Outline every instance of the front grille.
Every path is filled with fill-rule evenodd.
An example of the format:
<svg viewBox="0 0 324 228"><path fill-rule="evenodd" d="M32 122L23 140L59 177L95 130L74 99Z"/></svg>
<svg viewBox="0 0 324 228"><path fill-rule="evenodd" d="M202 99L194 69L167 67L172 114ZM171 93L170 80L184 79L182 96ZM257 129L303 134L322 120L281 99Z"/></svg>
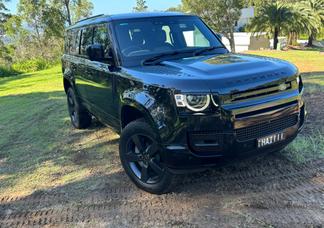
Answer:
<svg viewBox="0 0 324 228"><path fill-rule="evenodd" d="M231 94L231 102L240 101L253 98L263 96L272 94L288 90L292 88L290 82L286 82L286 83L269 86L248 90L241 92L235 92Z"/></svg>
<svg viewBox="0 0 324 228"><path fill-rule="evenodd" d="M255 125L238 129L235 130L236 135L238 140L241 141L246 141L255 139L269 135L274 133L279 132L295 125L298 123L298 115L290 115L292 116L287 116L279 119L273 120L269 122L262 123Z"/></svg>

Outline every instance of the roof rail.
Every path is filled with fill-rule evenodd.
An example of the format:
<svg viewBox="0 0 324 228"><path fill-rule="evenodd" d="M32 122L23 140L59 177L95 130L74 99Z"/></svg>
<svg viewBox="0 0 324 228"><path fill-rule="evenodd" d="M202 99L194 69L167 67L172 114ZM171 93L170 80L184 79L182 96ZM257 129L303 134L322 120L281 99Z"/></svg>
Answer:
<svg viewBox="0 0 324 228"><path fill-rule="evenodd" d="M97 15L86 18L80 20L75 23L76 24L83 21L90 19L96 18L99 17L104 16L104 14L101 14Z"/></svg>

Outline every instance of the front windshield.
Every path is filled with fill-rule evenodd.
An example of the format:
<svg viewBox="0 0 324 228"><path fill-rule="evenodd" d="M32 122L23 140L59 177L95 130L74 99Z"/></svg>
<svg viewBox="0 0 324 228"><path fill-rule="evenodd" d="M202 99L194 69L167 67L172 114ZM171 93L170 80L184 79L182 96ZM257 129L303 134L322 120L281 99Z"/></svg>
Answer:
<svg viewBox="0 0 324 228"><path fill-rule="evenodd" d="M167 53L172 53L177 52L181 53L186 52L193 53L198 50L213 47L224 47L216 37L198 17L192 16L178 16L176 17L161 17L145 19L136 19L117 21L114 24L117 38L119 45L120 56L124 65L138 65L147 59Z"/></svg>

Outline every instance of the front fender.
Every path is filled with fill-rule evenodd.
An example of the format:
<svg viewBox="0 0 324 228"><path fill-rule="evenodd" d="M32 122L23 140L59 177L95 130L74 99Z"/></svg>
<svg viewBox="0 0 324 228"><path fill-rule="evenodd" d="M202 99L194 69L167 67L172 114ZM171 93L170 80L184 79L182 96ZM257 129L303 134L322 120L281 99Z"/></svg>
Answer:
<svg viewBox="0 0 324 228"><path fill-rule="evenodd" d="M63 72L63 77L69 81L72 81L73 79L73 74L71 69L69 68L65 68Z"/></svg>
<svg viewBox="0 0 324 228"><path fill-rule="evenodd" d="M122 95L122 100L124 105L128 105L135 108L141 112L144 116L146 120L154 129L159 136L162 141L167 141L170 136L173 132L173 127L177 120L177 115L175 107L174 108L172 97L170 93L167 89L156 88L152 86L148 86L144 91L143 89L133 88L125 91Z"/></svg>

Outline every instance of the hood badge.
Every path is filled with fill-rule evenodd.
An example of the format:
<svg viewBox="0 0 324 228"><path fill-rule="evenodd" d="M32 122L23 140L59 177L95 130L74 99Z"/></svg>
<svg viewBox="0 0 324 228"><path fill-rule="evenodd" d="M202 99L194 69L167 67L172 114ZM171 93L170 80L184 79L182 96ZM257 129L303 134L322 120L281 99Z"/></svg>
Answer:
<svg viewBox="0 0 324 228"><path fill-rule="evenodd" d="M256 75L251 77L247 77L243 79L233 80L231 80L227 82L225 83L229 85L236 84L247 83L254 82L260 80L269 78L274 79L280 78L281 76L286 74L286 73L282 71L283 72L277 72L261 75Z"/></svg>

